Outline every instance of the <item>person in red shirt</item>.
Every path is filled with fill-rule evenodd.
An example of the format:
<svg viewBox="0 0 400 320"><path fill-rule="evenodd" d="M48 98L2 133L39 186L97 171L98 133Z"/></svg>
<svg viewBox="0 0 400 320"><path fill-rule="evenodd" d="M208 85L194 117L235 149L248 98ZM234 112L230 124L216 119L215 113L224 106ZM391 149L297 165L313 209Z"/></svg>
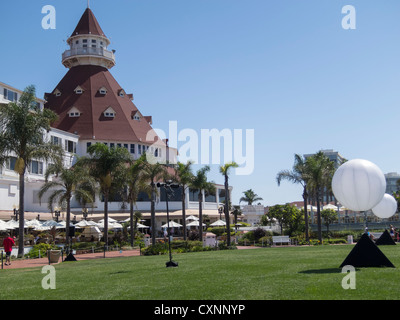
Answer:
<svg viewBox="0 0 400 320"><path fill-rule="evenodd" d="M5 265L6 265L11 265L10 256L11 258L12 247L15 243L13 239L12 239L8 233L7 232L7 236L3 241L4 250L6 253L6 261ZM8 261L8 264L7 263Z"/></svg>

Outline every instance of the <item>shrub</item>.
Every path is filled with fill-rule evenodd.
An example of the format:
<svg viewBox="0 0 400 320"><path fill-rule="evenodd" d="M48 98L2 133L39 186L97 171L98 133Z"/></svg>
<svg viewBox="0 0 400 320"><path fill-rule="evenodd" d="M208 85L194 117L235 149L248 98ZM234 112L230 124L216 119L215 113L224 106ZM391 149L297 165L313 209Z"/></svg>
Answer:
<svg viewBox="0 0 400 320"><path fill-rule="evenodd" d="M40 252L40 256L43 257L47 256L47 251L50 250L60 249L60 248L53 244L39 243L41 244L34 245L32 249L25 255L25 257L32 258L38 258L39 256L39 250Z"/></svg>

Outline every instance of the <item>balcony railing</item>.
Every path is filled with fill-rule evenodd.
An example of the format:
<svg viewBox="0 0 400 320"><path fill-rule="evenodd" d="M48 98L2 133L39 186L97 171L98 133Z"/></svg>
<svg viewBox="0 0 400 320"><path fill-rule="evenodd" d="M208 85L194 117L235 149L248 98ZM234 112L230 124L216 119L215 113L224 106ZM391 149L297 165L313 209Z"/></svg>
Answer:
<svg viewBox="0 0 400 320"><path fill-rule="evenodd" d="M62 59L63 61L68 58L73 56L82 55L94 55L102 57L104 57L111 60L115 60L115 56L114 53L103 48L96 48L88 47L86 48L75 48L70 50L66 50L62 55Z"/></svg>

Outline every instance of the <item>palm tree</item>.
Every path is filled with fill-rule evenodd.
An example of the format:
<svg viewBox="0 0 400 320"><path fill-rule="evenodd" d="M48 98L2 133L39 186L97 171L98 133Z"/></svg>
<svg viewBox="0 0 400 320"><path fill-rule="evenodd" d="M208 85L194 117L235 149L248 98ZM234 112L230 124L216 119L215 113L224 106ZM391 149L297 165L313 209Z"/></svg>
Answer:
<svg viewBox="0 0 400 320"><path fill-rule="evenodd" d="M307 210L308 195L307 190L307 182L308 176L306 163L302 156L295 154L295 161L292 170L283 170L278 173L276 179L279 187L282 180L287 180L293 183L300 184L303 188L303 192L302 197L303 195L304 208L305 230L306 242L309 242L309 224Z"/></svg>
<svg viewBox="0 0 400 320"><path fill-rule="evenodd" d="M252 204L257 201L264 200L256 194L252 189L250 189L246 191L242 193L244 193L244 197L241 197L239 203L243 201L248 203L248 205L252 205Z"/></svg>
<svg viewBox="0 0 400 320"><path fill-rule="evenodd" d="M45 183L41 188L39 192L39 199L41 200L43 196L47 191L52 190L48 200L48 204L49 210L52 210L54 202L57 202L60 207L66 206L66 244L69 246L70 237L69 232L71 209L71 200L74 195L85 201L85 203L93 203L94 201L95 184L93 179L88 175L86 170L79 166L68 168L63 167L60 163L50 165L46 171L45 178ZM49 179L51 175L55 175L50 182Z"/></svg>
<svg viewBox="0 0 400 320"><path fill-rule="evenodd" d="M192 167L193 161L189 161L185 164L178 162L176 167L175 176L175 180L176 180L181 184L182 190L182 214L183 224L184 240L187 240L186 227L186 190L189 186L191 182L193 179Z"/></svg>
<svg viewBox="0 0 400 320"><path fill-rule="evenodd" d="M228 178L230 168L237 168L238 164L235 162L229 162L219 168L220 172L224 177L225 181L224 183L225 191L225 204L224 208L225 216L227 231L227 246L229 247L231 243L230 230L230 221L229 212L230 202L229 185L228 181L229 177Z"/></svg>
<svg viewBox="0 0 400 320"><path fill-rule="evenodd" d="M143 171L145 158L144 155L137 160L132 163L129 167L125 168L124 178L127 189L124 193L130 205L130 225L131 245L133 248L134 237L136 229L137 221L138 220L134 220L134 206L140 192L145 191L149 192L149 186L145 182L143 175Z"/></svg>
<svg viewBox="0 0 400 320"><path fill-rule="evenodd" d="M321 244L322 242L322 235L321 212L320 208L321 202L321 197L324 189L330 184L335 170L334 168L334 164L321 150L319 152L307 158L305 162L307 174L308 189L312 192L316 199L317 203L317 214L318 234L318 238Z"/></svg>
<svg viewBox="0 0 400 320"><path fill-rule="evenodd" d="M195 174L190 184L190 188L198 190L199 212L199 235L201 243L203 240L203 216L202 212L203 194L202 196L203 191L206 193L211 193L215 192L215 187L213 182L209 182L207 179L207 174L210 170L210 166L205 166L197 171L196 176Z"/></svg>
<svg viewBox="0 0 400 320"><path fill-rule="evenodd" d="M54 163L62 158L62 148L45 141L44 133L52 128L49 126L57 119L57 115L49 109L39 110L36 103L35 90L35 86L28 86L22 94L20 100L16 103L2 104L0 108L0 127L2 128L0 134L0 164L2 165L12 157L18 158L14 169L19 175L19 210L20 214L19 227L19 235L18 256L22 257L24 250L24 219L25 175L26 171L32 160L50 160Z"/></svg>
<svg viewBox="0 0 400 320"><path fill-rule="evenodd" d="M129 152L124 148L116 147L118 148L111 148L101 143L96 143L88 148L89 157L83 157L78 160L78 164L88 168L89 174L96 180L99 185L100 193L103 197L104 203L104 240L107 247L108 245L108 203L110 199L110 196L117 194L123 187L123 178L124 168L131 160Z"/></svg>
<svg viewBox="0 0 400 320"><path fill-rule="evenodd" d="M156 232L155 211L156 189L156 182L160 180L165 180L165 178L167 171L164 165L160 163L156 162L157 163L151 163L146 160L145 159L143 169L143 179L150 183L151 193L151 226L152 244L155 245L156 243ZM146 157L143 158L146 159Z"/></svg>

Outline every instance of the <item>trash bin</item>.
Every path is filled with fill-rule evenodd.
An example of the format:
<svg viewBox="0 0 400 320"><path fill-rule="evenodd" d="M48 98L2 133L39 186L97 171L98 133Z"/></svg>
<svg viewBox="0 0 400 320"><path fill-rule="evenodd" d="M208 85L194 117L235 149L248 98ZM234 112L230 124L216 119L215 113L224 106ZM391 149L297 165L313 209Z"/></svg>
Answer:
<svg viewBox="0 0 400 320"><path fill-rule="evenodd" d="M49 250L49 263L58 263L61 256L61 250Z"/></svg>
<svg viewBox="0 0 400 320"><path fill-rule="evenodd" d="M145 247L148 247L151 243L151 241L150 236L146 235L144 238L144 243Z"/></svg>
<svg viewBox="0 0 400 320"><path fill-rule="evenodd" d="M353 236L352 235L348 235L347 240L348 244L353 244Z"/></svg>

